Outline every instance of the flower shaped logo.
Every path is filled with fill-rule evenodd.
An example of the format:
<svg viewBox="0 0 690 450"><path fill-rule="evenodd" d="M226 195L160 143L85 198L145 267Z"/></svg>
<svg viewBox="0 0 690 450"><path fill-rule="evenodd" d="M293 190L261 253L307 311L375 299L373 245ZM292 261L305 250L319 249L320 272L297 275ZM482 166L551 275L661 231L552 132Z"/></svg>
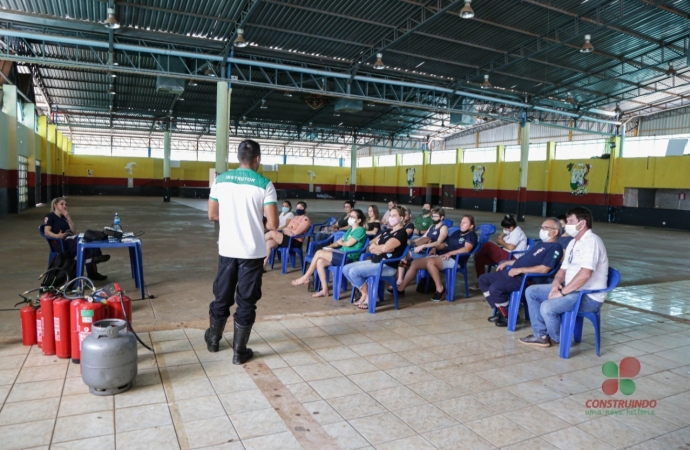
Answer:
<svg viewBox="0 0 690 450"><path fill-rule="evenodd" d="M602 387L602 391L607 395L611 396L615 394L619 391L625 395L630 395L635 392L636 386L632 378L639 374L641 367L640 361L633 357L626 357L620 362L620 366L615 363L610 361L605 363L602 367L602 372L608 379L603 382Z"/></svg>

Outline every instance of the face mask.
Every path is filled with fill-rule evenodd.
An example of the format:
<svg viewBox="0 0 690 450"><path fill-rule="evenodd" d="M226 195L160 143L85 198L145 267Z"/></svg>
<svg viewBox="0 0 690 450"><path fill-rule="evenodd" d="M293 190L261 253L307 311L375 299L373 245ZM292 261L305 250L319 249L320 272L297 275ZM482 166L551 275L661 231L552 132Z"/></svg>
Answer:
<svg viewBox="0 0 690 450"><path fill-rule="evenodd" d="M581 223L579 222L576 224L566 224L565 228L565 232L572 237L575 237L579 232L576 227Z"/></svg>
<svg viewBox="0 0 690 450"><path fill-rule="evenodd" d="M398 218L394 218L390 217L388 221L391 227L395 227L399 222L399 220Z"/></svg>
<svg viewBox="0 0 690 450"><path fill-rule="evenodd" d="M296 209L295 214L299 216L302 215L306 214L305 213L304 209Z"/></svg>
<svg viewBox="0 0 690 450"><path fill-rule="evenodd" d="M511 233L510 230L506 229L503 229L503 232L506 237L508 237L510 234Z"/></svg>
<svg viewBox="0 0 690 450"><path fill-rule="evenodd" d="M441 219L435 220L432 219L432 221L434 225L438 225L441 221Z"/></svg>
<svg viewBox="0 0 690 450"><path fill-rule="evenodd" d="M422 211L423 215L426 215L430 213L430 210L428 209L423 209Z"/></svg>
<svg viewBox="0 0 690 450"><path fill-rule="evenodd" d="M356 222L356 219L355 219L351 217L349 218L348 219L348 225L352 227L355 226Z"/></svg>
<svg viewBox="0 0 690 450"><path fill-rule="evenodd" d="M282 212L285 213L287 213L288 212L290 208L288 207L283 206L282 208Z"/></svg>
<svg viewBox="0 0 690 450"><path fill-rule="evenodd" d="M547 241L550 239L549 232L549 231L541 229L539 233L539 238L543 241Z"/></svg>

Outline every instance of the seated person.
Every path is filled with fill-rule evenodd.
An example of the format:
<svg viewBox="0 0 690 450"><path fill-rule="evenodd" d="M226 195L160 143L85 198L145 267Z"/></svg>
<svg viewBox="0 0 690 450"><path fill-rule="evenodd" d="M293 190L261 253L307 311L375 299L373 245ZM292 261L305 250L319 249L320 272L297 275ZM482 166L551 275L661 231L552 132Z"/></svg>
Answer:
<svg viewBox="0 0 690 450"><path fill-rule="evenodd" d="M389 220L390 213L392 209L398 206L397 201L393 200L390 200L387 205L388 208L383 217L381 220L381 224L384 230L385 229L390 226L389 225L388 218Z"/></svg>
<svg viewBox="0 0 690 450"><path fill-rule="evenodd" d="M317 270L321 285L321 290L311 296L315 298L320 297L327 297L329 294L328 289L326 268L331 265L341 265L344 254L331 250L336 249L340 249L348 251L362 249L367 238L364 226L366 222L364 214L361 210L355 208L350 214L348 221L350 227L341 239L316 252L309 267L303 276L291 282L293 286L308 284L311 276ZM347 254L347 259L346 264L353 262L358 261L360 253Z"/></svg>
<svg viewBox="0 0 690 450"><path fill-rule="evenodd" d="M458 254L468 254L467 256L462 256L458 262L461 266L465 264L469 258L469 253L477 245L478 239L474 230L475 226L474 216L469 215L464 215L460 223L460 229L447 238L446 241L437 248L432 250L435 254L412 262L402 282L398 287L399 294L401 294L410 283L415 279L418 270L426 270L434 281L436 287L436 291L432 297L432 301L443 301L446 297L447 291L441 280L440 271L453 268L455 264L454 256Z"/></svg>
<svg viewBox="0 0 690 450"><path fill-rule="evenodd" d="M372 204L368 208L368 212L367 227L366 232L367 236L372 237L376 236L380 232L381 226L379 219L379 210L377 205Z"/></svg>
<svg viewBox="0 0 690 450"><path fill-rule="evenodd" d="M558 238L558 242L563 247L561 248L566 249L573 238L565 232L565 228L567 221L566 214L562 214L557 217L561 225L563 232Z"/></svg>
<svg viewBox="0 0 690 450"><path fill-rule="evenodd" d="M344 216L340 219L334 224L329 226L327 230L318 232L315 237L315 241L322 241L328 239L330 235L337 231L343 231L349 229L348 221L351 212L354 208L355 202L350 200L345 201L343 208L344 212Z"/></svg>
<svg viewBox="0 0 690 450"><path fill-rule="evenodd" d="M309 219L306 215L306 202L301 201L296 204L295 216L282 231L268 231L265 235L267 251L267 255L264 261L264 271L267 270L268 261L271 253L274 248L283 248L287 247L290 240L290 236L297 236L306 233L309 229L311 224ZM293 248L301 247L303 242L304 238L297 238L290 241Z"/></svg>
<svg viewBox="0 0 690 450"><path fill-rule="evenodd" d="M527 249L527 237L516 222L512 215L506 215L501 223L503 231L497 238L497 244L489 242L484 243L481 249L474 255L474 261L477 275L477 279L486 272L486 266L500 263L501 261L508 260L510 251L519 251ZM479 289L478 285L472 288L474 291ZM519 256L520 255L516 255L516 260Z"/></svg>
<svg viewBox="0 0 690 450"><path fill-rule="evenodd" d="M52 200L51 205L52 212L48 213L44 218L44 235L50 238L63 240L65 251L72 255L76 255L78 242L76 238L71 239L67 239L68 236L76 234L76 229L73 221L68 211L66 198L59 197ZM84 254L84 259L87 275L91 280L100 281L107 279L107 276L98 273L96 265L109 260L111 256L102 254L100 249L85 249ZM59 251L59 248L52 250Z"/></svg>
<svg viewBox="0 0 690 450"><path fill-rule="evenodd" d="M432 209L430 203L424 203L423 205L422 214L417 217L414 222L414 226L415 226L413 234L415 236L420 236L424 235L431 226L433 222L432 215Z"/></svg>
<svg viewBox="0 0 690 450"><path fill-rule="evenodd" d="M445 216L445 210L440 207L435 207L430 215L432 222L432 226L425 232L423 236L414 241L414 247L412 247L405 260L402 261L398 270L398 284L402 284L404 273L404 269L410 259L420 259L426 257L428 249L437 248L444 243L448 235L448 228L442 223Z"/></svg>
<svg viewBox="0 0 690 450"><path fill-rule="evenodd" d="M507 327L507 308L509 304L510 294L520 288L524 273L548 273L560 264L564 250L557 241L561 231L560 222L555 218L547 218L541 225L539 235L541 241L526 253L520 259L505 261L499 264L496 272L486 273L479 277L478 283L482 292L490 306L497 309L500 313L489 318L489 321L495 321L495 325L501 327Z"/></svg>
<svg viewBox="0 0 690 450"><path fill-rule="evenodd" d="M291 201L285 200L282 205L282 210L279 216L279 226L277 230L280 231L294 218L294 213L291 212Z"/></svg>
<svg viewBox="0 0 690 450"><path fill-rule="evenodd" d="M411 210L408 208L403 206L401 207L403 210L404 214L403 223L403 227L405 230L408 236L408 241L410 236L412 236L414 229L414 224L411 219L412 217Z"/></svg>
<svg viewBox="0 0 690 450"><path fill-rule="evenodd" d="M608 271L609 267L606 249L601 239L591 231L592 216L588 208L576 207L567 212L566 232L573 238L565 251L564 260L551 285L532 285L525 291L533 334L519 340L522 344L548 348L551 344L558 345L560 341L561 314L573 310L579 296L579 290L604 290L608 284ZM606 299L606 292L583 295L579 311L586 312L597 312Z"/></svg>
<svg viewBox="0 0 690 450"><path fill-rule="evenodd" d="M343 274L350 283L361 292L360 300L354 304L361 309L368 309L368 293L367 278L376 275L379 269L380 262L384 260L401 257L407 248L408 237L402 225L403 213L401 207L395 207L390 212L388 223L391 228L386 230L369 245L368 252L375 254L371 260L353 262L344 267ZM398 265L398 261L384 264L381 272L381 276L394 276Z"/></svg>

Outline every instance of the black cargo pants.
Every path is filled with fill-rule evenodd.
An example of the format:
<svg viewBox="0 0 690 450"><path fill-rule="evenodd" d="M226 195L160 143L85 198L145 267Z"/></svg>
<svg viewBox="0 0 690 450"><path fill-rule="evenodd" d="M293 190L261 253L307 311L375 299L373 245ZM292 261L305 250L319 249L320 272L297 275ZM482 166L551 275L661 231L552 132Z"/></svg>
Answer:
<svg viewBox="0 0 690 450"><path fill-rule="evenodd" d="M242 326L252 325L255 321L256 315L256 304L261 297L261 293L264 258L254 259L241 259L219 256L217 276L214 281L213 288L215 299L209 306L209 313L215 320L224 320L230 316L230 308L237 302L237 307L234 314L234 321Z"/></svg>

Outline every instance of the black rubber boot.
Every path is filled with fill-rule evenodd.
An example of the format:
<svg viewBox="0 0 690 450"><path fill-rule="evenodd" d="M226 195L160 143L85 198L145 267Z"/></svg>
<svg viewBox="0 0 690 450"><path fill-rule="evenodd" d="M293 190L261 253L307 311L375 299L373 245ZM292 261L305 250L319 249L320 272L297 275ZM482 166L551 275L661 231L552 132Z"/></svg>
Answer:
<svg viewBox="0 0 690 450"><path fill-rule="evenodd" d="M497 308L494 311L493 315L487 319L490 322L496 322L498 319L500 315L500 313Z"/></svg>
<svg viewBox="0 0 690 450"><path fill-rule="evenodd" d="M235 322L234 327L233 349L234 351L233 364L238 365L243 364L248 361L253 357L253 351L249 348L246 347L248 341L251 333L252 325L242 326Z"/></svg>
<svg viewBox="0 0 690 450"><path fill-rule="evenodd" d="M219 352L219 347L220 342L227 320L228 319L220 320L220 321L215 319L209 314L209 319L210 327L206 331L204 337L209 352Z"/></svg>

